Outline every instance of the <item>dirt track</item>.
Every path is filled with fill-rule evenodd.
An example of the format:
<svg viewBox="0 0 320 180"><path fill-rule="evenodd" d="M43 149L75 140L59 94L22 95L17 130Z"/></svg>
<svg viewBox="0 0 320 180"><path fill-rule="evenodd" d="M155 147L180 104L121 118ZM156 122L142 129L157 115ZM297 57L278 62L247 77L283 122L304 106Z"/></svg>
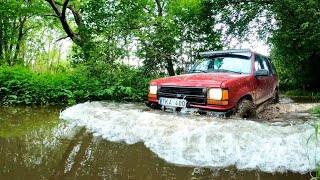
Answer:
<svg viewBox="0 0 320 180"><path fill-rule="evenodd" d="M313 107L316 106L316 103L295 103L293 100L286 96L281 95L280 98L280 103L276 104L273 104L269 102L265 103L257 108L258 118L258 119L274 121L285 120L290 119L295 120L293 119L307 120L311 118L313 118L314 117L307 112Z"/></svg>

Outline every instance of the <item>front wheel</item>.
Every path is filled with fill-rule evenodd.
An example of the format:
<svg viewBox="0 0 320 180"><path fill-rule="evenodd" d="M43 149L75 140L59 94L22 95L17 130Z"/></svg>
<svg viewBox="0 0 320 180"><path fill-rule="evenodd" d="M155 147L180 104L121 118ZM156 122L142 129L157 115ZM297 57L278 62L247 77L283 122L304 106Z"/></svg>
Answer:
<svg viewBox="0 0 320 180"><path fill-rule="evenodd" d="M256 111L254 105L252 101L247 99L244 99L239 101L237 110L235 116L241 118L255 118L256 116Z"/></svg>

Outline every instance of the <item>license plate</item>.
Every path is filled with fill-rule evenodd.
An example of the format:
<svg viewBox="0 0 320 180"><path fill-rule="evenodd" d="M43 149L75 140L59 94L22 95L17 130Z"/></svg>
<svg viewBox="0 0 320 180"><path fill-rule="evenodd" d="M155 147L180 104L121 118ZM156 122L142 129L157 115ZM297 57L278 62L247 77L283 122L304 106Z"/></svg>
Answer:
<svg viewBox="0 0 320 180"><path fill-rule="evenodd" d="M160 98L159 100L159 104L165 106L180 107L186 107L187 103L187 101L183 99L166 98Z"/></svg>

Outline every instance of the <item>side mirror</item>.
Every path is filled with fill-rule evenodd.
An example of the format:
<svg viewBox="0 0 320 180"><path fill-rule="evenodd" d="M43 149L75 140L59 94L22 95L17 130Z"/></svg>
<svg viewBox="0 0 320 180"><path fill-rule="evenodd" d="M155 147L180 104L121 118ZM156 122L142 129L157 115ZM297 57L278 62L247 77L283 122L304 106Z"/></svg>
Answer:
<svg viewBox="0 0 320 180"><path fill-rule="evenodd" d="M255 75L256 77L261 76L268 76L269 75L269 71L266 69L260 69L256 71L255 70Z"/></svg>

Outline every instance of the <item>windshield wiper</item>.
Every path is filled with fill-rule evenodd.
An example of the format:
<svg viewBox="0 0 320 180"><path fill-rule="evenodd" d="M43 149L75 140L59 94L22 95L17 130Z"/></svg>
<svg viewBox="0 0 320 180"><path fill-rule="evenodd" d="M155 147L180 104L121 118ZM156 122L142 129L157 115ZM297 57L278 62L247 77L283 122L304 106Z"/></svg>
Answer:
<svg viewBox="0 0 320 180"><path fill-rule="evenodd" d="M190 72L200 72L207 73L207 71L203 70L195 69Z"/></svg>
<svg viewBox="0 0 320 180"><path fill-rule="evenodd" d="M242 74L241 72L237 71L228 70L224 69L218 69L214 71L219 72L231 72L235 73Z"/></svg>

